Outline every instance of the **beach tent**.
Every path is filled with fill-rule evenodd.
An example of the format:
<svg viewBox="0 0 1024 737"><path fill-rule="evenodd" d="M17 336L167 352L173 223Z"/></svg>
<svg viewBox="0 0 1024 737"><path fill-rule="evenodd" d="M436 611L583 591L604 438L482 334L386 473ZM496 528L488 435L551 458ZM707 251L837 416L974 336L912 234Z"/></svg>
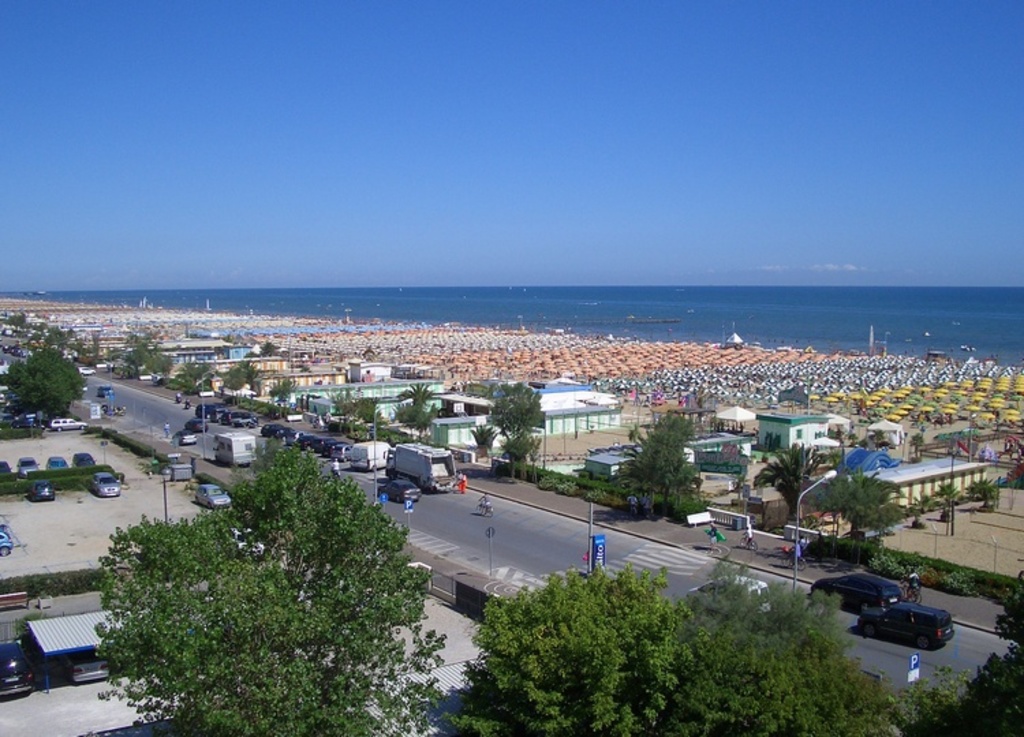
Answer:
<svg viewBox="0 0 1024 737"><path fill-rule="evenodd" d="M845 430L848 430L852 423L850 419L837 414L828 413L828 425L831 427L841 427Z"/></svg>
<svg viewBox="0 0 1024 737"><path fill-rule="evenodd" d="M868 426L868 430L872 432L879 431L886 433L891 443L898 446L902 444L905 436L905 431L903 426L898 423L883 419Z"/></svg>
<svg viewBox="0 0 1024 737"><path fill-rule="evenodd" d="M725 345L732 347L738 347L743 345L744 343L743 339L736 333L734 331L725 341Z"/></svg>
<svg viewBox="0 0 1024 737"><path fill-rule="evenodd" d="M723 420L737 422L746 422L756 420L756 414L753 412L738 406L734 406L722 410L716 413L716 418Z"/></svg>

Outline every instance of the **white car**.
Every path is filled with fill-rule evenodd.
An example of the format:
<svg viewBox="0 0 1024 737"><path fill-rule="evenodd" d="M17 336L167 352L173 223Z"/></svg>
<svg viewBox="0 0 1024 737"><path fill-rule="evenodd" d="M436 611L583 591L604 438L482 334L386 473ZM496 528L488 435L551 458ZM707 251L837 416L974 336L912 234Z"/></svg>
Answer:
<svg viewBox="0 0 1024 737"><path fill-rule="evenodd" d="M94 368L83 366L78 366L78 372L83 376L89 376L93 375L97 372Z"/></svg>
<svg viewBox="0 0 1024 737"><path fill-rule="evenodd" d="M172 443L179 446L196 445L198 442L197 436L193 433L187 430L178 430L172 438Z"/></svg>
<svg viewBox="0 0 1024 737"><path fill-rule="evenodd" d="M88 427L87 423L71 418L54 418L49 424L49 429L53 431L60 432L67 430L84 430Z"/></svg>

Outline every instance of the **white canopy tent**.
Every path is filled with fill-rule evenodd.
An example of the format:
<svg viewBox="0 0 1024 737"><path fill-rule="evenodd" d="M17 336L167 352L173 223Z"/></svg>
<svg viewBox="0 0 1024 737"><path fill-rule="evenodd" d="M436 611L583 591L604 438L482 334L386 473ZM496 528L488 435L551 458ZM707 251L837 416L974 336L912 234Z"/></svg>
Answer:
<svg viewBox="0 0 1024 737"><path fill-rule="evenodd" d="M835 448L840 447L840 442L826 436L822 436L817 438L816 438L810 442L811 446L819 448Z"/></svg>
<svg viewBox="0 0 1024 737"><path fill-rule="evenodd" d="M828 425L831 427L841 427L845 430L849 429L852 423L850 419L837 414L830 413L828 416Z"/></svg>
<svg viewBox="0 0 1024 737"><path fill-rule="evenodd" d="M902 444L906 434L904 427L900 424L887 420L883 419L868 426L868 431L875 432L882 432L886 434L892 444L898 446Z"/></svg>
<svg viewBox="0 0 1024 737"><path fill-rule="evenodd" d="M745 422L754 421L757 416L754 412L738 406L734 406L722 410L716 413L716 418L723 420L737 422Z"/></svg>

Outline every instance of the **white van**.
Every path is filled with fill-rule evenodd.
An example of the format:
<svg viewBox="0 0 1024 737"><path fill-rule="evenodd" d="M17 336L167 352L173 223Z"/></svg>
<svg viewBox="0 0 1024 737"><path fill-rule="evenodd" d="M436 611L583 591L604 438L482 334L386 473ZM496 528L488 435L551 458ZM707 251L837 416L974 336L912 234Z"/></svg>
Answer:
<svg viewBox="0 0 1024 737"><path fill-rule="evenodd" d="M386 467L387 457L390 447L388 443L380 441L370 441L353 445L349 453L350 469L357 471L366 471L382 469Z"/></svg>

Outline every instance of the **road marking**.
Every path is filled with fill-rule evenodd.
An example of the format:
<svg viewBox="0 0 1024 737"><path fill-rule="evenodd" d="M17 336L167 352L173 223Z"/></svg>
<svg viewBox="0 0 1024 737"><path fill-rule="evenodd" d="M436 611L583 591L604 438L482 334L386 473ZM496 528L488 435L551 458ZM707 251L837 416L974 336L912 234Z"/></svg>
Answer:
<svg viewBox="0 0 1024 737"><path fill-rule="evenodd" d="M623 570L627 564L632 564L634 569L647 570L656 573L665 568L668 572L679 575L688 575L702 568L712 560L708 556L700 553L688 551L656 543L647 543L622 558L609 560L605 566L610 570Z"/></svg>
<svg viewBox="0 0 1024 737"><path fill-rule="evenodd" d="M529 572L509 566L495 568L491 576L492 582L488 586L488 590L497 589L491 592L500 594L500 590L509 591L517 591L522 588L543 588L546 584L546 579L535 575Z"/></svg>
<svg viewBox="0 0 1024 737"><path fill-rule="evenodd" d="M446 556L460 547L448 541L425 533L413 530L409 534L407 539L410 545L424 551L441 556Z"/></svg>

